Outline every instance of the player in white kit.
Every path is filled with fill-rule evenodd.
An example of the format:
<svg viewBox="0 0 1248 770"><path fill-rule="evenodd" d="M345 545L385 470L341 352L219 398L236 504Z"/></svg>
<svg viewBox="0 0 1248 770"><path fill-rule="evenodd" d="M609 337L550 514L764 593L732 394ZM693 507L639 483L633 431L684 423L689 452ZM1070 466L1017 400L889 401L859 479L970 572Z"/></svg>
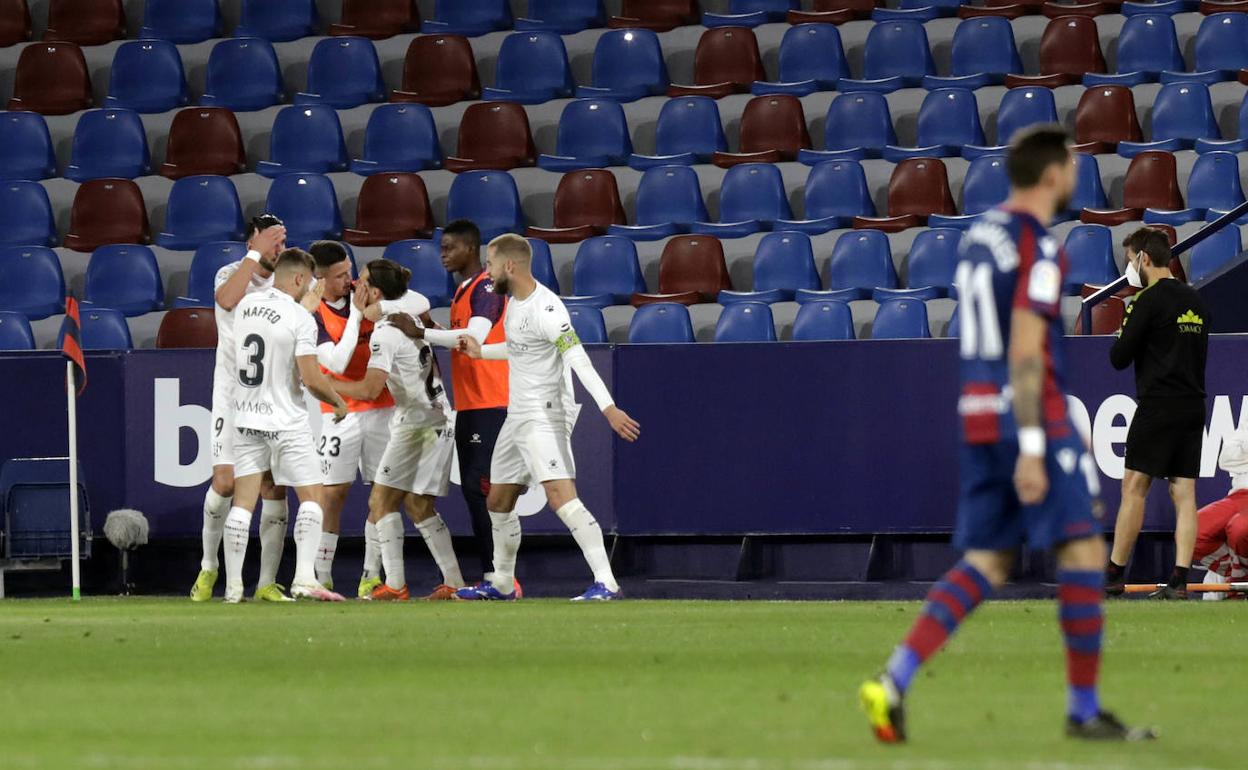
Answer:
<svg viewBox="0 0 1248 770"><path fill-rule="evenodd" d="M218 335L211 413L213 473L203 506L201 570L190 593L192 601L210 601L219 573L218 556L226 519L231 507L234 493L233 409L232 398L236 375L234 361L233 310L245 295L272 287L274 261L285 245L285 228L275 216L263 215L250 223L248 235L248 251L244 259L221 268L215 278L214 309ZM261 489L262 504L259 530L261 545L261 569L256 595L257 600L282 601L286 598L276 581L276 573L281 560L287 528L288 514L285 489L275 487L267 475Z"/></svg>
<svg viewBox="0 0 1248 770"><path fill-rule="evenodd" d="M226 602L239 602L243 597L242 568L250 532L252 514L264 474L270 472L276 484L293 487L300 503L295 523L296 565L291 590L292 597L342 601L342 597L325 589L315 580L314 561L322 527L321 476L302 385L316 398L334 406L333 418L341 421L347 414L347 405L318 366L316 356L317 327L308 310L300 304L315 277L312 256L300 249L287 249L276 260L273 286L245 296L234 312L236 383L233 401L235 424L235 497L225 525Z"/></svg>
<svg viewBox="0 0 1248 770"><path fill-rule="evenodd" d="M395 403L388 442L377 468L369 501L370 537L375 537L385 573L385 582L376 586L369 597L374 600L406 600L411 597L406 583L403 550L404 526L398 510L402 502L441 571L443 581L427 599L433 600L450 599L464 583L452 543L450 530L434 507L437 498L446 494L455 444L452 414L431 345L421 340L413 339L401 328L416 318L397 312L382 319L373 329L367 370L362 380L333 382L340 395L353 399L373 399L388 387ZM390 260L380 259L369 263L359 280L366 285L370 306L402 298L412 275L409 270Z"/></svg>
<svg viewBox="0 0 1248 770"><path fill-rule="evenodd" d="M623 596L612 571L599 524L577 496L571 434L580 406L575 403L571 375L574 371L616 433L626 441L637 441L641 426L618 407L587 356L559 297L532 277L532 250L525 238L510 233L491 240L487 250L487 267L496 290L511 295L505 318L506 343L484 345L467 334L460 341L460 349L472 358L509 360L509 410L495 446L490 473L490 490L487 502L493 525L494 547L494 575L490 582L461 590L456 597L467 600L515 600L514 575L522 528L514 511L516 501L530 482L542 484L550 507L568 527L592 569L595 583L576 600L613 600Z"/></svg>

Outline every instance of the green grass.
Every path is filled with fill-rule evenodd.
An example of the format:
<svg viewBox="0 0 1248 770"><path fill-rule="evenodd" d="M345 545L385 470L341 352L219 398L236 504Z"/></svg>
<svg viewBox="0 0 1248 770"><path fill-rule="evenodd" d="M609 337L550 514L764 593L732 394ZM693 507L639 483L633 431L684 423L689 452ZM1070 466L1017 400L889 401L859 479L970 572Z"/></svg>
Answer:
<svg viewBox="0 0 1248 770"><path fill-rule="evenodd" d="M66 601L0 601L0 768L369 770L373 768L448 770L841 770L852 768L1242 768L1239 700L1248 688L1246 603L1111 604L1103 685L1105 702L1130 721L1160 725L1164 738L1151 745L1084 745L1061 738L1064 699L1063 659L1051 602L1001 603L985 607L917 681L910 697L910 745L877 747L856 707L856 686L879 667L916 612L915 603L752 603L632 602L597 607L531 600L514 605L195 605L175 599L90 599L75 607Z"/></svg>

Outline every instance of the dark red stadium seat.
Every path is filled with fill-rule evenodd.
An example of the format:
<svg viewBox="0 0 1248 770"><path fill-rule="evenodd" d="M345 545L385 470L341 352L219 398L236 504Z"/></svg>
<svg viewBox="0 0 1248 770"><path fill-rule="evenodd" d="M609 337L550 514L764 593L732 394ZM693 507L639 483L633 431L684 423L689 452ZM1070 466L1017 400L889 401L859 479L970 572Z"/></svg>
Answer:
<svg viewBox="0 0 1248 770"><path fill-rule="evenodd" d="M1092 154L1112 153L1119 142L1143 142L1132 90L1125 86L1111 85L1089 87L1082 94L1076 110L1076 143L1074 150Z"/></svg>
<svg viewBox="0 0 1248 770"><path fill-rule="evenodd" d="M740 153L715 152L712 159L713 164L722 168L728 168L739 164L752 162L775 163L795 160L799 150L811 148L811 142L801 101L797 97L789 95L757 96L747 104L741 119L740 138Z"/></svg>
<svg viewBox="0 0 1248 770"><path fill-rule="evenodd" d="M1227 12L1248 12L1248 0L1202 0L1199 6L1199 12L1204 15L1210 15Z"/></svg>
<svg viewBox="0 0 1248 770"><path fill-rule="evenodd" d="M630 304L635 307L640 307L644 305L660 303L675 303L687 306L695 305L702 302L703 298L701 292L681 292L670 294L662 294L636 293L630 296Z"/></svg>
<svg viewBox="0 0 1248 770"><path fill-rule="evenodd" d="M176 114L170 127L165 161L160 168L160 175L173 179L196 175L230 175L242 173L246 170L246 153L239 125L233 112L226 108L210 107L189 107Z"/></svg>
<svg viewBox="0 0 1248 770"><path fill-rule="evenodd" d="M518 167L535 165L537 155L526 112L521 105L509 102L485 102L472 105L466 109L460 121L456 155L445 159L444 168L456 173L475 170L508 170Z"/></svg>
<svg viewBox="0 0 1248 770"><path fill-rule="evenodd" d="M700 21L701 13L698 0L623 0L621 14L610 18L608 23L611 28L634 28L647 29L657 32L665 32L680 26L696 24Z"/></svg>
<svg viewBox="0 0 1248 770"><path fill-rule="evenodd" d="M946 167L941 160L933 158L913 158L903 160L895 166L890 180L888 194L888 217L854 217L853 224L854 229L878 229L887 232L896 232L925 224L927 217L933 214L956 215L956 207L949 185Z"/></svg>
<svg viewBox="0 0 1248 770"><path fill-rule="evenodd" d="M1007 75L1005 82L1007 87L1038 85L1051 88L1079 83L1085 73L1105 73L1106 67L1095 20L1081 16L1063 16L1050 20L1042 36L1039 53L1041 76Z"/></svg>
<svg viewBox="0 0 1248 770"><path fill-rule="evenodd" d="M874 8L884 6L883 0L815 0L812 11L789 10L786 19L790 24L815 23L828 23L839 24L856 19L870 19Z"/></svg>
<svg viewBox="0 0 1248 770"><path fill-rule="evenodd" d="M341 22L329 25L329 35L334 36L359 36L377 40L391 37L406 32L419 32L420 20L419 9L415 0L342 0Z"/></svg>
<svg viewBox="0 0 1248 770"><path fill-rule="evenodd" d="M482 93L479 76L472 48L464 36L446 34L442 35L422 35L413 39L406 51L402 88L392 94L391 101L424 104L428 106L444 106L458 102L478 99Z"/></svg>
<svg viewBox="0 0 1248 770"><path fill-rule="evenodd" d="M167 312L162 320L156 336L156 347L160 349L181 348L215 348L217 344L217 330L213 308L190 307L174 309Z"/></svg>
<svg viewBox="0 0 1248 770"><path fill-rule="evenodd" d="M961 19L967 19L994 16L1001 17L1012 20L1030 14L1030 7L1015 3L1007 5L994 7L986 6L960 5L956 15Z"/></svg>
<svg viewBox="0 0 1248 770"><path fill-rule="evenodd" d="M85 59L80 48L73 43L51 43L25 46L19 57L14 78L13 97L9 100L7 109L32 111L47 115L64 115L89 108L92 104L92 92L90 79Z"/></svg>
<svg viewBox="0 0 1248 770"><path fill-rule="evenodd" d="M703 95L718 99L731 94L747 92L754 81L768 81L756 38L752 30L737 27L707 29L702 35L697 46L694 59L695 85L671 85L668 90L669 96Z"/></svg>
<svg viewBox="0 0 1248 770"><path fill-rule="evenodd" d="M562 177L555 193L554 204L554 228L529 227L525 235L552 243L573 243L604 234L611 224L627 224L615 176L610 171L602 169L589 169L567 173Z"/></svg>
<svg viewBox="0 0 1248 770"><path fill-rule="evenodd" d="M727 267L721 242L716 238L703 235L684 235L671 238L664 248L660 262L659 294L634 294L631 301L634 306L663 301L671 301L683 304L695 304L699 302L714 302L721 290L732 290L732 282Z"/></svg>
<svg viewBox="0 0 1248 770"><path fill-rule="evenodd" d="M1184 204L1177 176L1176 162L1173 154L1161 151L1146 151L1134 157L1128 168L1124 183L1124 208L1113 210L1084 209L1081 214L1081 222L1111 226L1140 220L1144 209L1151 208L1170 211L1184 209Z"/></svg>
<svg viewBox="0 0 1248 770"><path fill-rule="evenodd" d="M356 227L344 230L344 240L354 246L384 246L395 241L428 237L435 225L426 186L417 173L382 173L369 176L365 181L358 196Z"/></svg>
<svg viewBox="0 0 1248 770"><path fill-rule="evenodd" d="M90 180L80 185L73 200L69 230L64 240L65 247L78 251L91 252L101 245L112 244L146 244L150 242L150 230L144 198L137 184L131 180L107 178Z"/></svg>
<svg viewBox="0 0 1248 770"><path fill-rule="evenodd" d="M30 39L32 33L29 9L25 0L0 0L0 47L7 47Z"/></svg>
<svg viewBox="0 0 1248 770"><path fill-rule="evenodd" d="M1116 333L1122 325L1126 310L1126 305L1123 299L1117 296L1112 296L1092 307L1092 335L1111 335ZM1075 335L1084 334L1082 312L1076 322Z"/></svg>
<svg viewBox="0 0 1248 770"><path fill-rule="evenodd" d="M1043 5L1042 12L1046 17L1053 19L1063 16L1082 16L1091 18L1109 13L1113 13L1116 9L1111 5L1101 2L1080 3L1078 4L1054 2L1051 0Z"/></svg>
<svg viewBox="0 0 1248 770"><path fill-rule="evenodd" d="M126 37L126 20L122 0L51 0L48 7L48 26L43 36L44 41L67 42L79 45L99 45Z"/></svg>

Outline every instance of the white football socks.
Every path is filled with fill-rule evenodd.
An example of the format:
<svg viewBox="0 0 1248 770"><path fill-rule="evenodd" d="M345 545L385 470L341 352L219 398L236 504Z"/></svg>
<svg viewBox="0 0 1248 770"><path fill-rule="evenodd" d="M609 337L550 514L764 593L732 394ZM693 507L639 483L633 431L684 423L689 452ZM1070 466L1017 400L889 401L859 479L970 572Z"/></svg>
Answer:
<svg viewBox="0 0 1248 770"><path fill-rule="evenodd" d="M367 580L381 578L381 556L378 533L374 522L366 522L364 529L365 549L362 579Z"/></svg>
<svg viewBox="0 0 1248 770"><path fill-rule="evenodd" d="M443 584L459 589L465 585L453 546L450 530L441 516L435 513L432 517L416 524L417 528L441 572Z"/></svg>
<svg viewBox="0 0 1248 770"><path fill-rule="evenodd" d="M395 590L401 590L406 584L403 548L404 530L401 515L397 511L386 514L375 524L385 577L386 585Z"/></svg>
<svg viewBox="0 0 1248 770"><path fill-rule="evenodd" d="M227 593L242 593L242 571L249 539L252 512L235 506L230 511L224 522L224 538Z"/></svg>
<svg viewBox="0 0 1248 770"><path fill-rule="evenodd" d="M506 594L513 592L515 587L514 579L517 556L520 545L522 532L519 518L514 512L504 513L489 512L492 523L493 555L494 570L491 583L499 592Z"/></svg>
<svg viewBox="0 0 1248 770"><path fill-rule="evenodd" d="M615 579L605 546L601 528L590 512L578 498L565 504L556 513L568 528L582 551L593 573L595 582L601 583L613 592L619 591L619 586Z"/></svg>
<svg viewBox="0 0 1248 770"><path fill-rule="evenodd" d="M210 485L205 495L203 507L202 548L201 569L214 571L219 569L218 552L220 548L227 517L231 510L232 498L219 495Z"/></svg>
<svg viewBox="0 0 1248 770"><path fill-rule="evenodd" d="M283 553L288 523L288 507L286 499L274 500L262 499L261 504L261 514L259 528L259 538L261 547L259 580L256 586L264 587L277 582L277 574Z"/></svg>
<svg viewBox="0 0 1248 770"><path fill-rule="evenodd" d="M293 584L311 584L316 582L314 564L322 530L323 512L319 504L310 501L301 503L297 513L294 529L294 537L296 548L296 566Z"/></svg>
<svg viewBox="0 0 1248 770"><path fill-rule="evenodd" d="M323 585L329 585L332 581L332 568L339 537L338 533L322 532L320 538L315 565L317 580Z"/></svg>

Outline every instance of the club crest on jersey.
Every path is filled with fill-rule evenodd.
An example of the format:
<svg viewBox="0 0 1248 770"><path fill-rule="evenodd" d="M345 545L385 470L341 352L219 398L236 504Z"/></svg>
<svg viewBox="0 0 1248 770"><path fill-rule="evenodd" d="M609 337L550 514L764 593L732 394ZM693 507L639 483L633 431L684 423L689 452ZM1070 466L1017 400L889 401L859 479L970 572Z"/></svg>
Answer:
<svg viewBox="0 0 1248 770"><path fill-rule="evenodd" d="M1049 258L1035 262L1031 269L1028 285L1028 296L1032 301L1048 305L1056 303L1060 299L1061 287L1061 271L1057 264Z"/></svg>

